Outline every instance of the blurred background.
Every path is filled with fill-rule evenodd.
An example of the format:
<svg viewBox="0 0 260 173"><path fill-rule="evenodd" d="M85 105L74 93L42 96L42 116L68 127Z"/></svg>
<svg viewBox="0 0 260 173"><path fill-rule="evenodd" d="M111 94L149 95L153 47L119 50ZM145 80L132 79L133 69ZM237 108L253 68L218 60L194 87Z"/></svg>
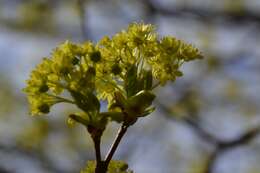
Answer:
<svg viewBox="0 0 260 173"><path fill-rule="evenodd" d="M80 126L71 128L66 124L67 115L74 110L66 105L57 105L48 116L31 117L28 113L28 105L25 95L21 91L30 72L44 56L49 56L52 49L66 40L81 42L88 40L97 41L105 35L110 36L124 28L131 22L142 21L155 24L160 35L170 35L193 44L201 50L206 58L202 60L186 64L183 68L184 76L166 87L156 90L158 96L155 104L158 110L146 118L142 119L128 131L115 155L115 159L125 160L136 173L260 173L260 47L260 0L122 0L0 0L0 173L78 173L85 165L87 160L94 160L93 146L89 136L84 128ZM102 142L102 151L105 155L118 126L112 123L109 127Z"/></svg>

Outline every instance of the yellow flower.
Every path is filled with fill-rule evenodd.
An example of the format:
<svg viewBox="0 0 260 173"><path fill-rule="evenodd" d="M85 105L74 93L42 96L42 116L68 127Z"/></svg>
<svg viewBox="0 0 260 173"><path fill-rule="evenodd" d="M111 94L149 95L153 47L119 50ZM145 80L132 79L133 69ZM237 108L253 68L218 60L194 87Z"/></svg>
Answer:
<svg viewBox="0 0 260 173"><path fill-rule="evenodd" d="M154 97L151 97L146 103L139 100L146 99L146 96L140 96L140 93L149 93L154 94L152 90L160 84L163 85L170 81L174 81L183 74L180 69L184 62L202 58L200 51L189 44L170 36L160 38L155 31L155 27L151 24L137 23L133 23L125 30L123 30L110 38L106 36L97 43L87 42L81 44L77 44L66 41L54 49L50 57L45 59L33 70L24 90L28 95L32 114L41 114L48 113L51 106L57 103L66 102L75 104L83 113L89 116L91 125L105 127L108 117L103 117L103 115L114 115L109 113L104 114L100 113L100 101L104 100L110 105L115 105L119 104L120 110L126 110L135 116L143 116L151 113L154 109L150 107ZM120 104L116 96L118 91L127 104ZM71 99L63 98L64 90L71 94ZM132 98L142 98L137 101ZM133 104L133 102L138 102L138 104ZM130 109L136 109L136 111Z"/></svg>

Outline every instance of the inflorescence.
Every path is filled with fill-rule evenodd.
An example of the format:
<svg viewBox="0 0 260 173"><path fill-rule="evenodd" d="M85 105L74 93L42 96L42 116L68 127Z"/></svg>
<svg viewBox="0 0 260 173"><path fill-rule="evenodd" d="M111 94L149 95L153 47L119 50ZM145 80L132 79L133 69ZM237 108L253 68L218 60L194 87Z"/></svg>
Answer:
<svg viewBox="0 0 260 173"><path fill-rule="evenodd" d="M165 85L168 81L173 81L182 75L180 68L184 62L202 58L198 49L175 38L169 36L160 38L157 34L153 25L148 25L141 23L133 23L126 29L116 34L111 38L106 36L100 40L97 44L90 42L79 44L72 43L68 41L58 46L52 53L50 57L46 57L42 61L32 72L24 90L27 94L31 109L30 108L31 115L45 114L49 113L51 107L55 104L63 102L74 104L82 111L80 113L76 113L69 116L69 122L78 122L88 127L89 131L93 127L100 129L104 129L108 121L122 122L132 124L139 118L149 114L155 109L151 106L155 96L152 90L157 87ZM100 112L100 106L101 101L107 101L107 112Z"/></svg>

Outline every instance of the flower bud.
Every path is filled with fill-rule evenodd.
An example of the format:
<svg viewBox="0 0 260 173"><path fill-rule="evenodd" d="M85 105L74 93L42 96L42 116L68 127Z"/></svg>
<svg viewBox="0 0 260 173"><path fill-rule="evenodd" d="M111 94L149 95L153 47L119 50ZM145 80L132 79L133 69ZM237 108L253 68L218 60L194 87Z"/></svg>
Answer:
<svg viewBox="0 0 260 173"><path fill-rule="evenodd" d="M38 109L40 112L46 114L50 112L50 106L47 104L43 104L39 106Z"/></svg>
<svg viewBox="0 0 260 173"><path fill-rule="evenodd" d="M117 75L121 73L122 71L121 67L117 64L114 64L112 67L112 68L111 72L115 75Z"/></svg>
<svg viewBox="0 0 260 173"><path fill-rule="evenodd" d="M87 75L88 74L92 76L95 76L96 74L96 69L93 67L89 67L87 71Z"/></svg>
<svg viewBox="0 0 260 173"><path fill-rule="evenodd" d="M181 71L177 70L176 72L175 70L175 75L179 77L183 76L183 73Z"/></svg>
<svg viewBox="0 0 260 173"><path fill-rule="evenodd" d="M70 71L68 67L64 67L60 69L60 73L63 75L67 75Z"/></svg>
<svg viewBox="0 0 260 173"><path fill-rule="evenodd" d="M100 61L101 59L101 55L100 51L95 51L91 53L90 56L91 61L95 62L95 63Z"/></svg>
<svg viewBox="0 0 260 173"><path fill-rule="evenodd" d="M49 89L48 85L44 84L41 86L40 85L39 91L40 93L44 93L48 91Z"/></svg>
<svg viewBox="0 0 260 173"><path fill-rule="evenodd" d="M79 64L79 60L80 61L78 58L74 57L72 60L72 64L75 65Z"/></svg>

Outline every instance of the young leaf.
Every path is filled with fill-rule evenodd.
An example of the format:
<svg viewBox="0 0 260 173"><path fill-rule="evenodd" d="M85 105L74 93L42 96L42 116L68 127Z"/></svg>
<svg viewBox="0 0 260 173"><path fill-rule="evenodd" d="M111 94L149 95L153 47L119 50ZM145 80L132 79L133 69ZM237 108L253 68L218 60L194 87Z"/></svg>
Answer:
<svg viewBox="0 0 260 173"><path fill-rule="evenodd" d="M155 107L152 107L146 110L140 115L138 116L140 117L144 117L152 113L155 109Z"/></svg>
<svg viewBox="0 0 260 173"><path fill-rule="evenodd" d="M143 88L140 90L151 90L153 81L152 71L150 70L144 70L143 73L143 79L142 77L143 83Z"/></svg>
<svg viewBox="0 0 260 173"><path fill-rule="evenodd" d="M100 103L96 96L90 91L86 92L86 94L82 94L82 93L76 91L70 90L70 92L72 96L75 100L77 106L81 109L87 113L99 112L100 108Z"/></svg>
<svg viewBox="0 0 260 173"><path fill-rule="evenodd" d="M136 95L137 89L137 82L138 84L137 75L137 69L136 65L131 65L129 69L127 71L124 85L124 89L125 89L127 93L127 97L130 97L134 95L135 93Z"/></svg>
<svg viewBox="0 0 260 173"><path fill-rule="evenodd" d="M121 112L103 112L99 114L102 116L107 117L111 119L113 121L117 121L115 122L121 123L124 119L124 114Z"/></svg>
<svg viewBox="0 0 260 173"><path fill-rule="evenodd" d="M131 111L135 110L135 113L138 115L142 114L144 110L150 106L155 98L155 96L152 92L145 90L143 90L139 92L135 95L129 98L128 103L128 109Z"/></svg>
<svg viewBox="0 0 260 173"><path fill-rule="evenodd" d="M69 116L68 122L73 122L74 121L86 126L89 125L90 122L89 119L86 119L78 115L72 114L70 115Z"/></svg>

